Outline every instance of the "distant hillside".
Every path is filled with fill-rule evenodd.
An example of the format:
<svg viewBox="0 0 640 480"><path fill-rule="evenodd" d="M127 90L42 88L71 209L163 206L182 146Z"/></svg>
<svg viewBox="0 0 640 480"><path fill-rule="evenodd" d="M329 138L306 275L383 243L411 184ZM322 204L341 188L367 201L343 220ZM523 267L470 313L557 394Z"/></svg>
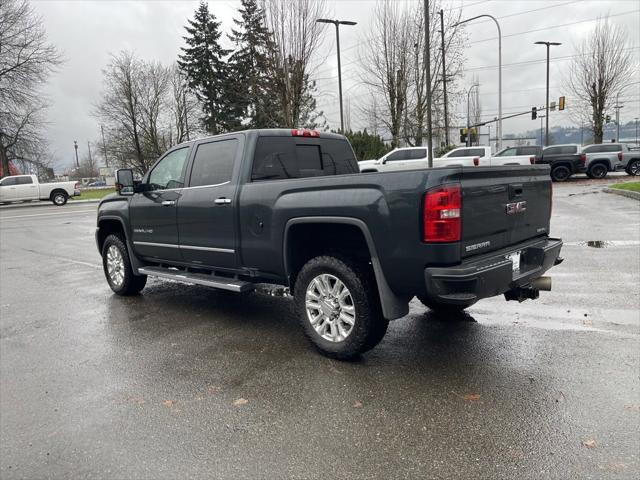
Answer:
<svg viewBox="0 0 640 480"><path fill-rule="evenodd" d="M551 143L557 144L574 143L580 144L581 142L587 144L592 142L592 136L590 131L586 126L582 135L580 128L572 127L552 127L550 133L551 139ZM635 143L636 135L636 131L635 122L630 122L620 127L620 136L622 140L631 143ZM607 124L604 129L604 142L609 142L616 137L616 128L615 124ZM528 131L515 136L534 138L540 138L540 129Z"/></svg>

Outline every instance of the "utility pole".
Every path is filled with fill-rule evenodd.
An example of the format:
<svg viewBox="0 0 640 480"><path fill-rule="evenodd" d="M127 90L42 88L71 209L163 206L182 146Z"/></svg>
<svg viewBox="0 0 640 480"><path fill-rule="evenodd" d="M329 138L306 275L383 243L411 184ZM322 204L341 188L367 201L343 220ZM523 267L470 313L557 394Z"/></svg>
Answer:
<svg viewBox="0 0 640 480"><path fill-rule="evenodd" d="M340 49L339 30L339 25L350 25L352 26L357 24L357 22L325 19L317 19L316 22L319 23L331 23L335 25L336 31L337 60L338 64L338 75L339 95L340 111L341 133L344 133L344 118L343 113L342 90L341 67Z"/></svg>
<svg viewBox="0 0 640 480"><path fill-rule="evenodd" d="M472 145L471 141L470 120L470 95L473 88L480 86L477 84L473 84L469 89L467 93L467 127L466 146L470 146Z"/></svg>
<svg viewBox="0 0 640 480"><path fill-rule="evenodd" d="M105 163L105 167L106 167L110 166L108 164L107 152L103 126L101 124L101 132L103 143L103 148Z"/></svg>
<svg viewBox="0 0 640 480"><path fill-rule="evenodd" d="M543 124L542 120L549 114L545 115L541 115L539 116L540 120L540 145L543 146L548 146L548 143L543 144Z"/></svg>
<svg viewBox="0 0 640 480"><path fill-rule="evenodd" d="M426 92L427 96L427 139L428 167L433 168L433 155L432 122L431 107L432 102L431 93L430 43L430 21L429 0L424 0L425 32L425 53L426 59L425 63L427 88Z"/></svg>
<svg viewBox="0 0 640 480"><path fill-rule="evenodd" d="M78 147L77 142L75 139L74 142L75 155L76 161L76 167L79 168L78 151Z"/></svg>
<svg viewBox="0 0 640 480"><path fill-rule="evenodd" d="M549 145L549 88L549 64L550 50L550 46L558 46L562 43L554 42L549 42L539 41L534 44L546 45L546 117L546 125L545 142L545 146Z"/></svg>
<svg viewBox="0 0 640 480"><path fill-rule="evenodd" d="M184 116L185 128L186 138L188 142L190 139L189 132L188 117L188 113L186 99L186 93L184 89L183 90L183 98Z"/></svg>
<svg viewBox="0 0 640 480"><path fill-rule="evenodd" d="M619 104L619 95L620 94L616 95L616 104L614 107L616 111L616 126L617 130L616 135L616 142L620 142L620 130L619 113L620 109L624 106Z"/></svg>
<svg viewBox="0 0 640 480"><path fill-rule="evenodd" d="M88 152L89 164L91 165L93 164L92 159L90 144L89 140L88 142L87 140Z"/></svg>
<svg viewBox="0 0 640 480"><path fill-rule="evenodd" d="M442 8L439 13L440 17L441 32L441 45L442 67L443 94L444 106L444 114L445 136L445 141L447 147L450 143L449 138L448 111L447 90L446 60L445 49L444 19L444 13Z"/></svg>
<svg viewBox="0 0 640 480"><path fill-rule="evenodd" d="M638 144L638 119L637 117L633 120L635 120L635 142L637 146Z"/></svg>

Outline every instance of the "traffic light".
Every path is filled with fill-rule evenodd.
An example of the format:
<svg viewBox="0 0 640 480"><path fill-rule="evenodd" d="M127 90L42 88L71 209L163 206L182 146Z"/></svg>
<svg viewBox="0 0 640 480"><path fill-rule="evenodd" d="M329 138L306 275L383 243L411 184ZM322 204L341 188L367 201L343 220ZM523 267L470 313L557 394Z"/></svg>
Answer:
<svg viewBox="0 0 640 480"><path fill-rule="evenodd" d="M609 123L611 122L611 118L610 115L606 115L605 119L605 123Z"/></svg>
<svg viewBox="0 0 640 480"><path fill-rule="evenodd" d="M556 103L555 101L550 103L550 111L555 111L556 107Z"/></svg>
<svg viewBox="0 0 640 480"><path fill-rule="evenodd" d="M532 107L531 112L531 119L534 120L537 118L537 107Z"/></svg>
<svg viewBox="0 0 640 480"><path fill-rule="evenodd" d="M466 144L467 140L467 129L465 128L461 128L460 131L460 143L462 143Z"/></svg>
<svg viewBox="0 0 640 480"><path fill-rule="evenodd" d="M562 111L563 110L565 109L565 96L561 96L560 98L559 96L559 103L558 110Z"/></svg>

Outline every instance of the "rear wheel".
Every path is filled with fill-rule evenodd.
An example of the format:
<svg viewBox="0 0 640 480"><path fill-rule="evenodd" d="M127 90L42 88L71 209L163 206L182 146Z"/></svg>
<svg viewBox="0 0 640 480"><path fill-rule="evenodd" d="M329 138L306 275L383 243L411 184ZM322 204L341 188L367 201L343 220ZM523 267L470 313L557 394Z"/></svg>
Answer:
<svg viewBox="0 0 640 480"><path fill-rule="evenodd" d="M601 179L607 177L608 169L606 165L602 163L597 163L590 166L587 172L588 176L593 179Z"/></svg>
<svg viewBox="0 0 640 480"><path fill-rule="evenodd" d="M476 303L476 301L470 301L460 304L448 304L431 299L425 296L421 296L416 297L421 301L421 303L431 310L438 313L459 313Z"/></svg>
<svg viewBox="0 0 640 480"><path fill-rule="evenodd" d="M68 195L64 192L58 191L59 192L54 192L51 196L51 201L52 201L54 205L61 206L66 204L68 199Z"/></svg>
<svg viewBox="0 0 640 480"><path fill-rule="evenodd" d="M553 181L560 182L566 181L571 175L571 171L567 166L563 165L555 166L551 171L551 177Z"/></svg>
<svg viewBox="0 0 640 480"><path fill-rule="evenodd" d="M134 275L126 246L121 238L116 235L109 235L105 240L102 248L103 268L105 275L110 287L116 294L124 296L133 295L139 293L146 286L147 275Z"/></svg>
<svg viewBox="0 0 640 480"><path fill-rule="evenodd" d="M639 176L640 174L640 160L635 159L630 161L628 165L626 166L625 170L628 175L635 176Z"/></svg>
<svg viewBox="0 0 640 480"><path fill-rule="evenodd" d="M375 347L385 335L389 322L383 318L373 274L367 266L346 258L327 256L314 257L305 264L298 275L295 285L294 294L297 313L305 335L323 355L338 359L351 359Z"/></svg>

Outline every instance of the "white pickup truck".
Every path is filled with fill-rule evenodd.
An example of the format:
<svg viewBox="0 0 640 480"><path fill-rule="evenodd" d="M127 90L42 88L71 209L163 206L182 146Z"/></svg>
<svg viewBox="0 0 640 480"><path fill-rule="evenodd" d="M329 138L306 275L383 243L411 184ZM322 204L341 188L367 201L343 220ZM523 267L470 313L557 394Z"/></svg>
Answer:
<svg viewBox="0 0 640 480"><path fill-rule="evenodd" d="M477 146L475 147L458 147L433 160L433 167L468 166L493 166L516 165L530 165L535 163L535 155L524 155L492 156L490 146ZM427 151L425 147L404 147L395 149L378 160L370 160L359 162L360 171L364 173L428 168Z"/></svg>
<svg viewBox="0 0 640 480"><path fill-rule="evenodd" d="M36 175L17 175L5 177L0 180L0 203L8 203L20 201L43 200L49 200L58 206L65 205L69 197L80 195L79 183L74 181L48 183L40 184Z"/></svg>

